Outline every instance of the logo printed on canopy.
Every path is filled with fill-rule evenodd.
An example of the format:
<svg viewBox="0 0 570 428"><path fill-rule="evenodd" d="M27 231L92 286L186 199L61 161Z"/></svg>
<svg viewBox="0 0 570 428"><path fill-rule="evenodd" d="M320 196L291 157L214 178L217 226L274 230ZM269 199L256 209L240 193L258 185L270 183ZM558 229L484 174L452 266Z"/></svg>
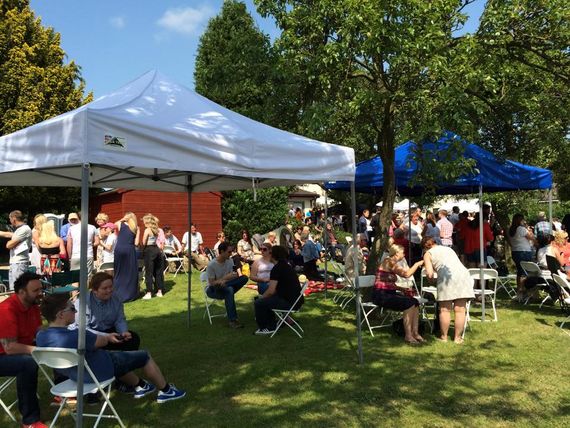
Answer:
<svg viewBox="0 0 570 428"><path fill-rule="evenodd" d="M104 140L104 144L105 148L108 148L114 150L126 151L127 149L127 145L126 138L122 137L117 137L109 135L105 135Z"/></svg>

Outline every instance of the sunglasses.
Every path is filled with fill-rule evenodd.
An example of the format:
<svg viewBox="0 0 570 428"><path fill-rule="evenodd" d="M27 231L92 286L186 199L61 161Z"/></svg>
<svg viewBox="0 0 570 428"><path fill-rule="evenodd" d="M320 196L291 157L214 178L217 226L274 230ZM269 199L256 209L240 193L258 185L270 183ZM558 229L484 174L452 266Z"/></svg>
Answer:
<svg viewBox="0 0 570 428"><path fill-rule="evenodd" d="M262 247L261 250L262 252L267 251L268 251L268 248L264 247Z"/></svg>
<svg viewBox="0 0 570 428"><path fill-rule="evenodd" d="M73 306L69 306L67 307L60 312L70 312L77 313L77 309Z"/></svg>

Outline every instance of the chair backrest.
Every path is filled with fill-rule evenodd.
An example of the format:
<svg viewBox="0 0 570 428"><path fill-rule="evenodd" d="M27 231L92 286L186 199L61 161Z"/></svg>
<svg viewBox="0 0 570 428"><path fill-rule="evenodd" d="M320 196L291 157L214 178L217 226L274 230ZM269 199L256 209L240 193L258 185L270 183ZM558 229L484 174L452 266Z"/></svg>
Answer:
<svg viewBox="0 0 570 428"><path fill-rule="evenodd" d="M10 284L9 283L9 270L1 269L0 272L0 283L4 283L6 285Z"/></svg>
<svg viewBox="0 0 570 428"><path fill-rule="evenodd" d="M496 290L499 276L497 270L489 268L482 269L483 273L482 278L487 282L493 282L492 287L485 286L488 291L491 287ZM469 271L470 276L475 280L481 280L481 268L470 268Z"/></svg>
<svg viewBox="0 0 570 428"><path fill-rule="evenodd" d="M291 310L293 310L297 305L300 299L304 297L304 294L309 284L309 282L308 280L304 282L301 288L300 293L296 300L294 302L292 306L291 305Z"/></svg>
<svg viewBox="0 0 570 428"><path fill-rule="evenodd" d="M99 271L113 270L114 268L114 263L112 262L104 262L106 263L102 263L99 268Z"/></svg>
<svg viewBox="0 0 570 428"><path fill-rule="evenodd" d="M207 255L210 260L214 260L216 257L216 256L215 252L211 249L207 247L203 249L206 255Z"/></svg>
<svg viewBox="0 0 570 428"><path fill-rule="evenodd" d="M51 368L60 369L70 368L78 365L79 357L76 350L67 348L43 347L36 347L32 352L32 356L38 365L45 365Z"/></svg>
<svg viewBox="0 0 570 428"><path fill-rule="evenodd" d="M362 275L364 276L359 276L359 288L369 288L373 286L374 286L375 280L375 276L373 275Z"/></svg>
<svg viewBox="0 0 570 428"><path fill-rule="evenodd" d="M203 284L204 286L208 285L208 278L207 271L205 270L200 273L200 280Z"/></svg>
<svg viewBox="0 0 570 428"><path fill-rule="evenodd" d="M487 281L491 280L495 280L498 278L498 274L497 270L489 268L484 268L483 270L482 268L483 274L483 279ZM480 280L481 278L481 269L479 268L470 268L469 271L471 277L475 280Z"/></svg>
<svg viewBox="0 0 570 428"><path fill-rule="evenodd" d="M496 261L493 256L488 255L487 258L487 263L491 268L496 269L497 269L498 266Z"/></svg>
<svg viewBox="0 0 570 428"><path fill-rule="evenodd" d="M80 281L80 270L73 270L66 272L53 272L51 279L51 286L63 286L78 282Z"/></svg>
<svg viewBox="0 0 570 428"><path fill-rule="evenodd" d="M556 257L547 254L546 257L547 266L549 271L553 274L557 273L557 272L561 271L562 268L560 263Z"/></svg>
<svg viewBox="0 0 570 428"><path fill-rule="evenodd" d="M527 261L521 261L520 263L521 267L525 272L527 275L533 277L542 276L542 272L540 268L536 263Z"/></svg>
<svg viewBox="0 0 570 428"><path fill-rule="evenodd" d="M175 254L175 252L176 252L174 247L169 245L164 245L163 250L164 253L169 254Z"/></svg>
<svg viewBox="0 0 570 428"><path fill-rule="evenodd" d="M567 297L570 297L570 282L564 277L560 275L556 274L552 274L552 277L555 283L562 289L562 293Z"/></svg>

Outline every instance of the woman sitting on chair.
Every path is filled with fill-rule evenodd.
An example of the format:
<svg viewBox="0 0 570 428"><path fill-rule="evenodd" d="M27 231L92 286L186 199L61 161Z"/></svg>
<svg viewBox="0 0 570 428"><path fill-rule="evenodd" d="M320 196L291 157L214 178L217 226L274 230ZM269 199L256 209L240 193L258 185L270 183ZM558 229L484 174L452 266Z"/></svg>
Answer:
<svg viewBox="0 0 570 428"><path fill-rule="evenodd" d="M137 333L129 330L125 318L123 305L118 298L113 295L113 277L106 272L97 272L91 277L90 286L91 291L87 294L86 307L86 323L87 329L98 335L106 335L110 336L109 342L103 349L115 351L131 351L138 350L140 345L140 338ZM79 310L79 298L75 303L76 310ZM76 324L79 325L78 312L76 314Z"/></svg>
<svg viewBox="0 0 570 428"><path fill-rule="evenodd" d="M251 267L250 280L257 282L258 292L262 296L269 286L270 273L274 265L271 256L271 251L272 245L267 242L262 245L260 249L262 254L262 257L256 260Z"/></svg>
<svg viewBox="0 0 570 428"><path fill-rule="evenodd" d="M271 247L271 255L276 264L272 269L270 275L269 285L266 291L254 301L255 316L259 329L253 333L259 335L263 335L272 334L276 327L276 319L272 309L278 309L289 310L300 294L301 286L297 274L287 261L288 255L288 250L284 247L279 245ZM301 298L294 309L298 310L305 301Z"/></svg>
<svg viewBox="0 0 570 428"><path fill-rule="evenodd" d="M398 293L398 290L406 290L397 286L398 276L406 278L410 277L415 273L417 269L423 265L423 261L416 262L411 268L405 269L398 263L404 259L404 248L398 245L393 245L389 248L388 255L380 265L376 274L376 279L372 296L373 303L380 307L396 311L402 311L405 336L404 338L405 342L411 345L417 345L425 341L418 331L419 323L419 303L417 299Z"/></svg>

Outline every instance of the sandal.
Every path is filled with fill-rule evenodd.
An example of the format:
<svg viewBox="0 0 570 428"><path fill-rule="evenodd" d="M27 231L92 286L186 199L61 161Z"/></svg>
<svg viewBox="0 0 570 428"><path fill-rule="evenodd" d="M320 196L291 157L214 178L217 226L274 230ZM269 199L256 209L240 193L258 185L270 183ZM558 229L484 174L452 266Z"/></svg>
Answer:
<svg viewBox="0 0 570 428"><path fill-rule="evenodd" d="M414 340L415 341L409 340L404 340L404 342L408 345L413 346L417 346L421 345L421 342Z"/></svg>
<svg viewBox="0 0 570 428"><path fill-rule="evenodd" d="M448 340L446 337L445 339L440 337L435 337L435 340L441 342L447 343L448 341Z"/></svg>
<svg viewBox="0 0 570 428"><path fill-rule="evenodd" d="M464 343L464 339L462 338L458 338L460 339L456 339L455 338L454 343L460 345Z"/></svg>

